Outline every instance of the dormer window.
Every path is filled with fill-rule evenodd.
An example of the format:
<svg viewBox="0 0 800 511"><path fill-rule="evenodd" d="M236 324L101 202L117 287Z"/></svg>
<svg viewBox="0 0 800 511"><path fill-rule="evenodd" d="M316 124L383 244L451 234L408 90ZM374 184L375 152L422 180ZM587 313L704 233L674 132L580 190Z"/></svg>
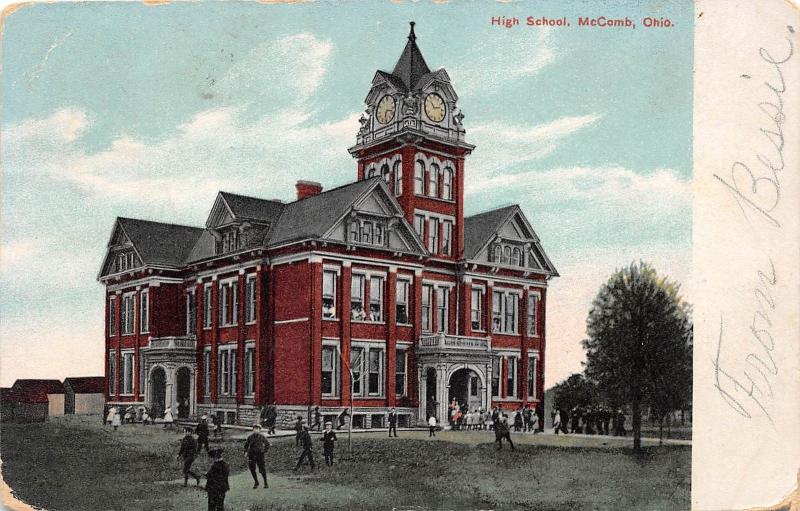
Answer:
<svg viewBox="0 0 800 511"><path fill-rule="evenodd" d="M218 242L218 253L223 253L221 254L232 252L242 248L244 239L238 226L232 226L225 229L220 230L220 238Z"/></svg>
<svg viewBox="0 0 800 511"><path fill-rule="evenodd" d="M386 238L386 226L384 222L376 220L356 220L351 221L349 232L349 240L356 243L379 246L385 246Z"/></svg>
<svg viewBox="0 0 800 511"><path fill-rule="evenodd" d="M524 266L525 263L522 250L518 247L501 244L495 244L491 252L491 261L499 264L515 266Z"/></svg>
<svg viewBox="0 0 800 511"><path fill-rule="evenodd" d="M131 269L135 266L135 257L133 251L128 251L117 254L116 259L116 271L119 272L125 271Z"/></svg>

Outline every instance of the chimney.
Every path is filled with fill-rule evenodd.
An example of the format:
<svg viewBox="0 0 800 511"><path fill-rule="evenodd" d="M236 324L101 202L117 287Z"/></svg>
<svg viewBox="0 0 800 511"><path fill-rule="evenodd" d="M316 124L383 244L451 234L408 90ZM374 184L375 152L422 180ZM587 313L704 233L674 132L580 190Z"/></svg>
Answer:
<svg viewBox="0 0 800 511"><path fill-rule="evenodd" d="M318 194L322 192L322 185L317 182L301 180L296 181L297 200L301 200Z"/></svg>

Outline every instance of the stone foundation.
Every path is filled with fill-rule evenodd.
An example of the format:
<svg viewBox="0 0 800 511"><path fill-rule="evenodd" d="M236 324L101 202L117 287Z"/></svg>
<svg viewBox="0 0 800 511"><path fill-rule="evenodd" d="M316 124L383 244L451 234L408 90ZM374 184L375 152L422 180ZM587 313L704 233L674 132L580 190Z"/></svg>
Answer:
<svg viewBox="0 0 800 511"><path fill-rule="evenodd" d="M222 414L223 424L250 425L260 420L261 407L250 405L231 406L225 405L197 404L196 408L198 417L204 414L210 416ZM360 429L384 428L388 427L387 417L389 408L383 407L353 407L353 429ZM294 429L297 417L300 416L306 424L311 425L314 421L314 408L303 405L276 405L277 414L276 429ZM398 427L413 427L417 425L417 408L394 408L398 415ZM335 429L338 425L338 417L344 407L319 407L324 422L331 421Z"/></svg>

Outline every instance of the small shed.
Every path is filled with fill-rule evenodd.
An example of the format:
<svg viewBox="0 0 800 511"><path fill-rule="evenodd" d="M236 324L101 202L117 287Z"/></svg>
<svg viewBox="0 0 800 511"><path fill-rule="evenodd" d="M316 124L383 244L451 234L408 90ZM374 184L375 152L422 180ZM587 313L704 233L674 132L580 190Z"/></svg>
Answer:
<svg viewBox="0 0 800 511"><path fill-rule="evenodd" d="M39 399L42 393L49 404L48 409L48 416L58 416L64 414L64 388L62 382L58 380L42 379L18 379L12 387L12 391L28 399Z"/></svg>
<svg viewBox="0 0 800 511"><path fill-rule="evenodd" d="M106 382L105 377L99 376L92 377L69 377L64 380L64 414L102 414L104 411L105 397L104 393Z"/></svg>
<svg viewBox="0 0 800 511"><path fill-rule="evenodd" d="M47 395L42 391L35 388L30 388L16 389L13 387L0 389L0 420L3 422L42 422L48 419L49 401Z"/></svg>

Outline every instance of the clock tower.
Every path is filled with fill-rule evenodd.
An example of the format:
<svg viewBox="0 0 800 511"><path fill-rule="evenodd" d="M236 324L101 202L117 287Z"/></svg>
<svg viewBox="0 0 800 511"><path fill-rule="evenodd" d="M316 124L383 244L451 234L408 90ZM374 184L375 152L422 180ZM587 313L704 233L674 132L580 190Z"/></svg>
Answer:
<svg viewBox="0 0 800 511"><path fill-rule="evenodd" d="M366 109L360 120L357 143L348 150L358 161L358 180L382 177L403 208L406 220L412 225L433 258L457 261L463 257L463 225L464 159L475 147L465 141L465 131L462 124L464 115L457 106L458 97L444 68L430 71L417 45L412 21L407 43L392 72L377 71L365 101Z"/></svg>

